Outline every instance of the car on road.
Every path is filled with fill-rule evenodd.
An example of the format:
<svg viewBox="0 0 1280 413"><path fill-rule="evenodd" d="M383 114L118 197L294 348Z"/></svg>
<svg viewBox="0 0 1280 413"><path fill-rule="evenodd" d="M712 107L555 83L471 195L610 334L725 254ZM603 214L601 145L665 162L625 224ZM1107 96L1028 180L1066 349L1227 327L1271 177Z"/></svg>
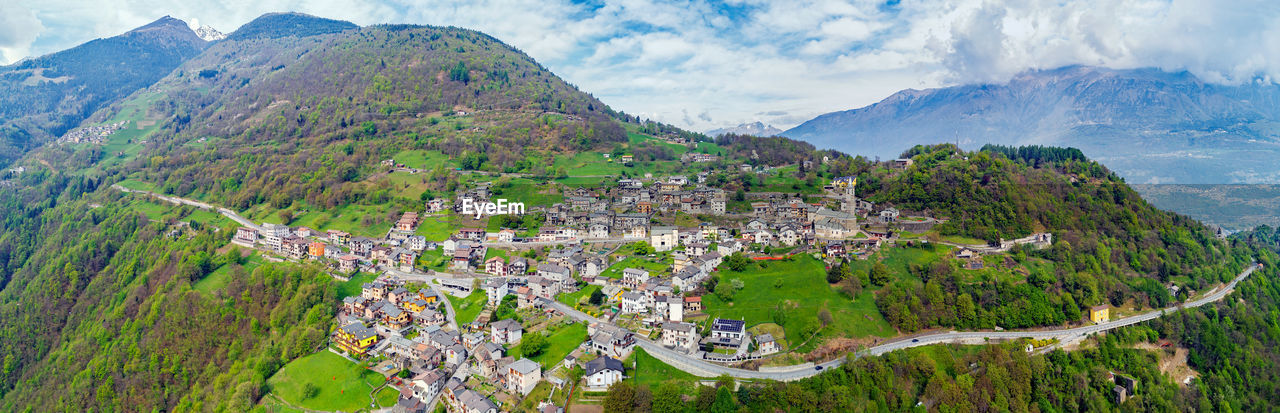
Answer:
<svg viewBox="0 0 1280 413"><path fill-rule="evenodd" d="M911 341L912 343L916 343L919 342L919 339L912 339Z"/></svg>
<svg viewBox="0 0 1280 413"><path fill-rule="evenodd" d="M817 365L813 368L817 371L819 371L823 370L824 367L821 365Z"/></svg>

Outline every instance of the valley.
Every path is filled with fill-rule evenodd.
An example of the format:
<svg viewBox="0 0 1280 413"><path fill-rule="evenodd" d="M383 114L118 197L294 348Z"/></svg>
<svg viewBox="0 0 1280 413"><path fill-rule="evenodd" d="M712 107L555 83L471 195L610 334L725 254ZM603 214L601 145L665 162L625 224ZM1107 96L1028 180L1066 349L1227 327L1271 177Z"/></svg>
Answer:
<svg viewBox="0 0 1280 413"><path fill-rule="evenodd" d="M271 13L225 35L163 19L113 41L158 32L193 48L83 105L84 115L36 125L30 121L51 112L42 106L2 120L31 126L0 183L0 411L301 411L456 412L543 411L1257 411L1271 407L1280 339L1276 236L1269 227L1242 231L1267 219L1269 188L1136 186L1122 159L1096 157L1090 149L1022 144L992 135L985 145L894 141L856 153L777 136L762 122L707 136L616 110L557 76L523 52L481 32L454 27L356 24L295 13ZM1100 84L1170 80L1160 74L1065 68L1054 76L1101 77ZM907 107L939 97L933 90L894 97ZM877 119L832 128L877 131ZM36 70L37 62L0 70Z"/></svg>

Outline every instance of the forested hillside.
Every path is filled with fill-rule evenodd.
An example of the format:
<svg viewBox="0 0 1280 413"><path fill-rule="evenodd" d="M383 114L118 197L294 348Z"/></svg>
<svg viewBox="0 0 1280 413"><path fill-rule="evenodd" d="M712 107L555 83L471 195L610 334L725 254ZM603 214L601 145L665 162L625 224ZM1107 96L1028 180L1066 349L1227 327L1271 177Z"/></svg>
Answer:
<svg viewBox="0 0 1280 413"><path fill-rule="evenodd" d="M903 154L916 162L903 170L879 167L859 159L845 159L839 162L846 173L859 176L858 193L879 204L930 214L949 220L937 227L941 233L984 239L993 243L1027 236L1034 232L1050 232L1056 240L1050 249L1014 251L1010 264L1025 276L1025 283L1004 279L967 279L948 265L928 265L910 269L919 281L904 280L890 284L876 297L882 313L896 326L906 331L938 326L968 328L1023 327L1058 324L1080 320L1083 309L1103 303L1126 308L1161 308L1230 278L1249 263L1251 251L1246 245L1232 248L1195 220L1153 208L1105 167L1084 158L1074 149L992 147L980 152L963 152L950 145L914 148ZM1179 297L1170 293L1169 285L1180 286Z"/></svg>
<svg viewBox="0 0 1280 413"><path fill-rule="evenodd" d="M152 23L118 36L91 41L74 48L0 67L0 166L16 159L26 151L59 136L76 126L100 108L151 84L167 75L182 62L200 53L208 44L188 28L185 22L167 16Z"/></svg>
<svg viewBox="0 0 1280 413"><path fill-rule="evenodd" d="M250 272L237 249L218 252L228 241L231 231L198 230L169 220L153 221L129 207L124 195L79 178L40 172L21 177L22 190L0 190L0 213L6 218L0 237L0 276L6 284L0 292L0 349L3 368L0 378L0 411L138 411L205 410L246 411L262 395L265 380L287 360L313 351L325 342L336 300L326 272L292 266L261 265ZM217 270L231 273L225 288L211 293L195 291L193 286Z"/></svg>
<svg viewBox="0 0 1280 413"><path fill-rule="evenodd" d="M301 37L253 38L221 41L134 99L159 95L151 107L165 118L138 156L127 158L138 178L174 195L200 195L237 208L268 202L282 206L295 199L317 206L334 207L359 201L372 192L361 181L380 170L379 162L406 150L437 151L470 169L548 175L549 157L627 142L627 133L604 104L557 78L527 56L484 34L461 29L414 26L374 26L344 32ZM100 154L97 148L53 148L42 157L72 169L87 168L114 154ZM110 109L98 116L111 117Z"/></svg>

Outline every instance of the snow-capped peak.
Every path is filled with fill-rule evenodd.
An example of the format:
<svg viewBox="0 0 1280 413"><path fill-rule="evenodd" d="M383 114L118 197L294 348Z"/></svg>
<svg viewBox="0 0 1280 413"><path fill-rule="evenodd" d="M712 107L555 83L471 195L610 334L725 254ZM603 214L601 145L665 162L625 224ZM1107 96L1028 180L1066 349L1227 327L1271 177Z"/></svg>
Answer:
<svg viewBox="0 0 1280 413"><path fill-rule="evenodd" d="M206 41L215 41L224 39L227 36L223 33L218 31L212 27L208 25L202 25L198 29L194 30L198 37Z"/></svg>

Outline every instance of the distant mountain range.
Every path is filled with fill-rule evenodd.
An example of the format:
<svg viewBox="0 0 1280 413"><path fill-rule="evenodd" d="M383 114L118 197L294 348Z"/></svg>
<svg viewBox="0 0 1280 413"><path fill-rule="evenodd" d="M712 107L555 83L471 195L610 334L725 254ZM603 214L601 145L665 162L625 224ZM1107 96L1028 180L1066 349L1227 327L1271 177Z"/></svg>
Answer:
<svg viewBox="0 0 1280 413"><path fill-rule="evenodd" d="M727 134L736 134L758 136L766 137L771 136L776 136L783 131L770 125L766 125L758 121L750 123L743 123L734 127L724 128L720 128L707 131L707 135L712 136L717 136Z"/></svg>
<svg viewBox="0 0 1280 413"><path fill-rule="evenodd" d="M148 86L170 73L183 62L200 53L209 45L183 21L166 16L151 23L115 37L93 40L70 49L0 67L0 165L5 165L20 156L26 151L61 135L107 104Z"/></svg>
<svg viewBox="0 0 1280 413"><path fill-rule="evenodd" d="M1077 147L1135 183L1280 183L1280 109L1280 86L1264 81L1235 86L1210 84L1187 72L1170 73L1154 69L1117 70L1084 66L1070 66L1056 69L1026 72L1002 84L967 85L925 90L904 90L867 107L821 115L785 132L781 135L857 154L892 158L914 144L951 142L972 150L988 143L1012 145L1034 144Z"/></svg>

